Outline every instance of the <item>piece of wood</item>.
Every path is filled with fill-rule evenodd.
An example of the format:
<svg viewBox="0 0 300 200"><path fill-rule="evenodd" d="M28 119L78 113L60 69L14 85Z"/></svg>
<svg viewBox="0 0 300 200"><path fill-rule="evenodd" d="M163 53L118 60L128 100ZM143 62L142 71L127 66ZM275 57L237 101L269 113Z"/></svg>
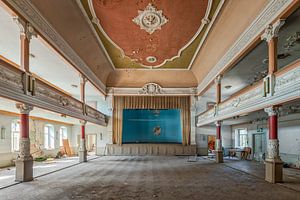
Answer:
<svg viewBox="0 0 300 200"><path fill-rule="evenodd" d="M65 151L67 155L68 157L69 155L69 157L73 155L73 152L71 148L70 147L69 140L67 139L63 139L63 146Z"/></svg>

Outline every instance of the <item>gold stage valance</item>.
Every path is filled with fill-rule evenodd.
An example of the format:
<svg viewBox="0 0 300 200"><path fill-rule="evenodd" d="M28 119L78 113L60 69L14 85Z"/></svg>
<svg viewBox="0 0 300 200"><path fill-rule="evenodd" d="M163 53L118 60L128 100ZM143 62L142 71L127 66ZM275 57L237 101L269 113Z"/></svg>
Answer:
<svg viewBox="0 0 300 200"><path fill-rule="evenodd" d="M182 145L189 145L190 143L190 97L188 96L115 96L113 104L113 143L122 145L122 137L123 115L123 109L180 109L181 113L182 135Z"/></svg>

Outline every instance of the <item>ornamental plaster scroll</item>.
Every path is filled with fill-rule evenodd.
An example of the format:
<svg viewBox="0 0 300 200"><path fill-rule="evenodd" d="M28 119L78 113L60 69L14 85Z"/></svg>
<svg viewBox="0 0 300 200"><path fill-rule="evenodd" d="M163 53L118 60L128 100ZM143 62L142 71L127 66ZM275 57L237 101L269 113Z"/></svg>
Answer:
<svg viewBox="0 0 300 200"><path fill-rule="evenodd" d="M25 35L26 37L29 41L31 40L33 36L36 37L37 37L37 33L36 32L30 23L26 22L18 17L16 16L17 17L13 17L13 19L17 24L19 26L20 32L21 35Z"/></svg>
<svg viewBox="0 0 300 200"><path fill-rule="evenodd" d="M295 33L286 39L286 43L284 45L285 50L289 51L291 49L295 46L297 42L300 42L300 32L295 32Z"/></svg>
<svg viewBox="0 0 300 200"><path fill-rule="evenodd" d="M273 24L269 24L265 30L266 31L262 34L261 39L266 41L268 42L273 38L279 37L278 36L278 34L280 29L284 24L285 22L286 21L281 19L277 21Z"/></svg>
<svg viewBox="0 0 300 200"><path fill-rule="evenodd" d="M267 159L273 160L278 159L280 159L279 152L279 140L275 139L269 139L267 149Z"/></svg>
<svg viewBox="0 0 300 200"><path fill-rule="evenodd" d="M252 23L247 30L246 29L237 40L226 53L213 68L206 76L203 81L197 86L199 95L211 82L214 78L230 64L233 60L237 58L238 55L250 45L252 41L258 37L270 23L276 19L285 9L293 3L293 0L271 0L270 2L257 18Z"/></svg>
<svg viewBox="0 0 300 200"><path fill-rule="evenodd" d="M0 65L0 83L2 83L8 86L13 90L19 92L24 92L23 88L24 88L22 80L22 74L8 69L7 68Z"/></svg>
<svg viewBox="0 0 300 200"><path fill-rule="evenodd" d="M19 152L17 156L17 160L26 161L32 160L33 159L30 153L30 139L28 138L20 138L19 143Z"/></svg>
<svg viewBox="0 0 300 200"><path fill-rule="evenodd" d="M190 69L199 51L207 36L210 29L222 7L225 1L226 0L221 0L219 5L212 19L209 19L209 15L211 12L212 8L213 0L209 0L208 3L207 9L204 17L201 21L201 24L199 28L196 33L186 45L180 49L177 55L169 59L167 59L162 63L158 65L154 66L150 66L139 64L143 67L147 69L157 69L164 65L167 62L172 61L175 59L180 57L182 52L196 39L206 25L208 25L208 27L202 39L201 40L188 68L188 70ZM89 19L84 8L79 0L77 0L77 4L78 3L88 22L91 22L90 25L99 42L100 46L104 49L105 53L110 61L114 69L116 69L109 55L97 33L94 29L93 24L95 24L102 33L109 41L112 44L120 51L122 56L134 61L136 61L125 55L125 54L122 48L117 45L106 33L101 25L99 20L96 15L92 0L88 0L89 9L91 13L93 19ZM187 70L185 69L177 69L180 70ZM121 70L127 70L125 69L118 69ZM165 70L169 70L167 69L162 69Z"/></svg>
<svg viewBox="0 0 300 200"><path fill-rule="evenodd" d="M38 98L42 98L43 99L46 101L51 101L57 105L60 106L65 107L69 109L73 110L77 112L82 112L82 104L81 102L74 99L55 90L53 90L45 85L37 81L36 84L35 96Z"/></svg>
<svg viewBox="0 0 300 200"><path fill-rule="evenodd" d="M95 119L105 121L106 118L104 114L101 113L95 109L91 107L87 106L86 108L86 112L88 116L95 118Z"/></svg>
<svg viewBox="0 0 300 200"><path fill-rule="evenodd" d="M33 110L33 106L31 105L19 103L17 103L16 106L17 109L19 109L21 114L29 114L31 110L32 111Z"/></svg>
<svg viewBox="0 0 300 200"><path fill-rule="evenodd" d="M139 94L154 95L160 94L164 93L164 92L161 86L155 83L149 83L145 84L139 92Z"/></svg>
<svg viewBox="0 0 300 200"><path fill-rule="evenodd" d="M106 87L89 67L62 37L52 26L41 14L38 10L32 3L31 1L25 0L7 0L6 2L16 10L23 17L29 22L32 27L45 37L46 40L62 53L63 56L89 79L95 86L100 91L105 94Z"/></svg>
<svg viewBox="0 0 300 200"><path fill-rule="evenodd" d="M151 34L155 32L156 30L160 30L162 26L166 24L169 20L163 15L162 10L157 10L150 2L147 7L142 11L143 10L138 10L138 16L135 17L132 21L139 26L140 26L140 28L144 30L148 33Z"/></svg>

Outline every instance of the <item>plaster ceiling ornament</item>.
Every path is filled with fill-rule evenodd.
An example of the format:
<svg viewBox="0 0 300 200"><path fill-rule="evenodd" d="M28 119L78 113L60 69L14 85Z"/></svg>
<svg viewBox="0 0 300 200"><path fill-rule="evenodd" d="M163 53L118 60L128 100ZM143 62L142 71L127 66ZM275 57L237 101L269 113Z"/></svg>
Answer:
<svg viewBox="0 0 300 200"><path fill-rule="evenodd" d="M138 12L138 16L133 19L132 21L138 25L140 26L140 28L144 30L150 34L154 33L156 30L160 30L162 26L166 24L169 20L163 15L162 10L157 10L150 2L147 7L143 11L139 10Z"/></svg>
<svg viewBox="0 0 300 200"><path fill-rule="evenodd" d="M163 92L162 87L159 85L155 83L148 83L146 84L145 84L139 92L139 94L143 94L152 95L162 94Z"/></svg>
<svg viewBox="0 0 300 200"><path fill-rule="evenodd" d="M203 0L199 1L191 0L155 1L155 5L152 1L141 1L121 0L123 1L113 0L80 0L80 6L83 10L92 29L98 37L101 47L104 47L105 52L111 62L114 69L141 69L145 68L152 69L158 68L173 69L173 68L186 70L190 68L207 35L225 0Z"/></svg>

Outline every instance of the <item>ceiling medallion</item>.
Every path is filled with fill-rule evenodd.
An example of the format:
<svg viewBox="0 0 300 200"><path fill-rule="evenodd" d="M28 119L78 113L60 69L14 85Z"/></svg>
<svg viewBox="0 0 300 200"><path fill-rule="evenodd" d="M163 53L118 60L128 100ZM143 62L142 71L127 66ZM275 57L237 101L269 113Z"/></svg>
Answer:
<svg viewBox="0 0 300 200"><path fill-rule="evenodd" d="M157 61L156 57L152 56L149 56L146 58L147 62L151 63L155 63Z"/></svg>
<svg viewBox="0 0 300 200"><path fill-rule="evenodd" d="M147 7L146 7L144 11L139 10L138 12L138 16L133 19L132 21L138 25L140 26L140 28L144 30L150 34L154 33L157 30L161 29L162 26L168 22L168 19L162 14L162 10L157 10L150 2Z"/></svg>

